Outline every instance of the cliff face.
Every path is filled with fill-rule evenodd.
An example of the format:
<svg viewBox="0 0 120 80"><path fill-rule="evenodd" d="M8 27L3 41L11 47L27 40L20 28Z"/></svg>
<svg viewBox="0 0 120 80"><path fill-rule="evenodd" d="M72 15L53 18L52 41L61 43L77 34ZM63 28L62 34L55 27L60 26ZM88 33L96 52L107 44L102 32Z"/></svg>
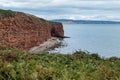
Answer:
<svg viewBox="0 0 120 80"><path fill-rule="evenodd" d="M52 22L51 24L50 22L51 29L50 27L51 35L51 36L56 37L63 37L64 35L63 27L61 23Z"/></svg>
<svg viewBox="0 0 120 80"><path fill-rule="evenodd" d="M64 35L63 27L61 23L51 22L47 21L43 19L38 18L34 16L18 12L16 12L14 17L8 17L0 18L0 46L5 45L18 48L21 49L27 50L44 42L50 38L54 36L55 37L63 37Z"/></svg>

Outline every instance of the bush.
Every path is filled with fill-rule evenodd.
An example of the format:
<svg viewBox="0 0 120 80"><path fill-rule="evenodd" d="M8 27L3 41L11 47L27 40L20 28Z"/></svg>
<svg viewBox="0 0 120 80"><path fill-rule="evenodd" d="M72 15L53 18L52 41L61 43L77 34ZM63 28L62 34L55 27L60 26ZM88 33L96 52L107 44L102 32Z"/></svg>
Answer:
<svg viewBox="0 0 120 80"><path fill-rule="evenodd" d="M10 10L4 10L0 9L0 17L14 17L15 16L15 12Z"/></svg>
<svg viewBox="0 0 120 80"><path fill-rule="evenodd" d="M115 57L111 57L107 59L110 61L115 61L120 60L120 58Z"/></svg>
<svg viewBox="0 0 120 80"><path fill-rule="evenodd" d="M100 60L102 58L97 54L91 54L91 57L96 60Z"/></svg>
<svg viewBox="0 0 120 80"><path fill-rule="evenodd" d="M103 60L103 58L100 58L98 54L89 54L89 52L77 51L75 53L71 54L62 54L54 53L48 54L44 52L37 54L28 53L27 51L22 51L20 50L7 47L0 47L0 80L120 80L120 61L118 58L114 57L110 58L111 59L115 61L116 62L112 62L107 59Z"/></svg>

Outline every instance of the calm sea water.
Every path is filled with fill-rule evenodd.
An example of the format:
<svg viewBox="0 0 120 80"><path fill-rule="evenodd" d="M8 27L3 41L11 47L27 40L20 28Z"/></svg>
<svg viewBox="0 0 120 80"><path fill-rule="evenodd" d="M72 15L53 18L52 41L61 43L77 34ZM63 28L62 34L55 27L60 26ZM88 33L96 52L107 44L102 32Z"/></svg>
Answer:
<svg viewBox="0 0 120 80"><path fill-rule="evenodd" d="M93 53L97 53L101 56L104 57L108 57L115 56L120 57L120 24L64 24L64 26L65 36L69 36L71 38L67 38L62 41L62 42L64 46L58 48L54 48L56 49L51 52L54 52L67 53L65 54L69 53L69 54L77 50L87 51Z"/></svg>

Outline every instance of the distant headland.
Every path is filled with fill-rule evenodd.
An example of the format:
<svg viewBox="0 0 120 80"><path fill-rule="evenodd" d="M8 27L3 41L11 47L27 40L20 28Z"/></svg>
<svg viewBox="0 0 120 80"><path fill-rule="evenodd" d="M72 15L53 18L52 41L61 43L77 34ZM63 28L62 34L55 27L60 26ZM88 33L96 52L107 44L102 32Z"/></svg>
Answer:
<svg viewBox="0 0 120 80"><path fill-rule="evenodd" d="M55 20L51 20L55 22L60 22L66 24L120 24L120 21L109 21L95 20L79 20L65 19L53 19Z"/></svg>

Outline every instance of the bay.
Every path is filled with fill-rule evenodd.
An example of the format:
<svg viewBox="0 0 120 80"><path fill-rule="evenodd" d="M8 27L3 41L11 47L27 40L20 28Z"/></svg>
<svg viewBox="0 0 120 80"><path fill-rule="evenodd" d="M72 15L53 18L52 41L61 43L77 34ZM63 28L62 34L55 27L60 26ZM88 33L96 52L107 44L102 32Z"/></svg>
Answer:
<svg viewBox="0 0 120 80"><path fill-rule="evenodd" d="M78 50L87 51L93 53L97 53L101 56L104 57L108 57L115 56L120 57L120 24L63 24L64 28L65 36L69 36L71 38L65 38L62 42L61 47L56 48L50 52L57 52L65 54L70 54Z"/></svg>

